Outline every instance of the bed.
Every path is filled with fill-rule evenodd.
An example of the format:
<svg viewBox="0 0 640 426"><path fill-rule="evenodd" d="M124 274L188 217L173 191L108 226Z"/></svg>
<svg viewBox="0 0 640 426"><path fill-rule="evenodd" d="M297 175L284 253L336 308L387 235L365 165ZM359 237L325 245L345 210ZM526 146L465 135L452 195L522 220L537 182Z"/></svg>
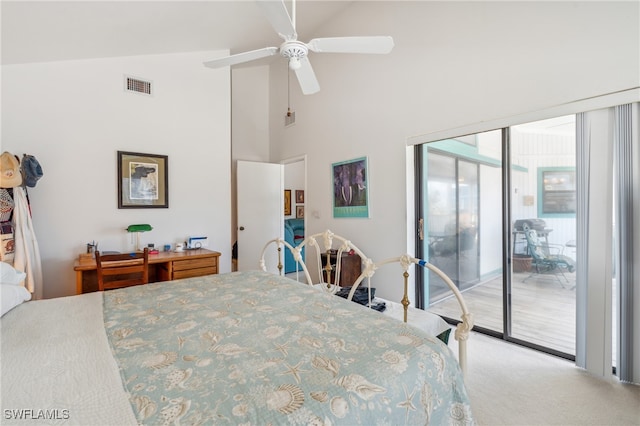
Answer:
<svg viewBox="0 0 640 426"><path fill-rule="evenodd" d="M206 276L67 297L22 303L3 316L1 322L2 424L89 424L93 425L178 424L264 425L269 424L470 424L474 422L458 360L441 340L412 326L309 285L261 270Z"/></svg>

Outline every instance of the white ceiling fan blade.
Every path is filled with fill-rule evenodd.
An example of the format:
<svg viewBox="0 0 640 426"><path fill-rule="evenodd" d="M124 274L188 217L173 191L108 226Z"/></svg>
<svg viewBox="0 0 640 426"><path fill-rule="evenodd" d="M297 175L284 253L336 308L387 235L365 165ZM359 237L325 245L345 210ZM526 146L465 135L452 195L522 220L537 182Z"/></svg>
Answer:
<svg viewBox="0 0 640 426"><path fill-rule="evenodd" d="M286 40L294 40L298 38L291 18L287 10L284 0L275 1L259 0L257 2L262 9L266 17L279 36Z"/></svg>
<svg viewBox="0 0 640 426"><path fill-rule="evenodd" d="M347 37L319 38L313 39L306 45L311 51L319 53L323 52L328 53L356 53L379 54L386 54L390 52L394 46L393 38L389 36L371 36L367 37Z"/></svg>
<svg viewBox="0 0 640 426"><path fill-rule="evenodd" d="M277 54L280 49L276 47L270 47L266 48L250 51L204 62L204 65L211 68L217 68L247 62L254 60L259 59Z"/></svg>
<svg viewBox="0 0 640 426"><path fill-rule="evenodd" d="M295 70L296 75L303 93L303 94L308 95L313 94L319 91L320 87L310 62L307 57L303 57L299 59L300 64L299 68Z"/></svg>

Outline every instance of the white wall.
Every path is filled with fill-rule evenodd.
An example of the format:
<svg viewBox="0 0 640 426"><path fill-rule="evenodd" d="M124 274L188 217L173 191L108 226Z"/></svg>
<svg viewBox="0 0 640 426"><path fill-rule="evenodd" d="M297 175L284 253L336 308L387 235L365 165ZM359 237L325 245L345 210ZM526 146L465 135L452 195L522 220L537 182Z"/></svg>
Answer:
<svg viewBox="0 0 640 426"><path fill-rule="evenodd" d="M315 37L353 35L392 35L396 46L390 55L311 54L310 58L322 90L312 96L302 96L293 78L291 102L296 112L296 125L285 129L281 118L287 104L284 61L277 62L271 75L271 159L276 160L306 154L308 179L306 209L318 212L318 217L307 217L308 234L328 229L350 239L375 260L406 252L407 216L406 167L405 145L410 137L540 110L565 103L640 86L639 6L637 2L404 2L355 2L342 14L333 18ZM371 219L332 219L330 163L368 155L369 163ZM401 284L400 277L377 274L381 296L394 298L389 283ZM351 22L349 33L336 31L346 20Z"/></svg>
<svg viewBox="0 0 640 426"><path fill-rule="evenodd" d="M128 250L135 247L124 228L133 223L149 223L155 228L142 236L142 243L172 244L193 234L209 236L210 248L221 252L221 272L229 271L231 262L230 226L230 79L228 70L212 70L201 65L204 59L228 53L217 51L2 66L2 148L20 156L24 153L35 155L43 167L44 176L29 193L35 229L41 251L44 280L44 294L46 298L75 294L74 261L91 240L98 241L100 250ZM117 150L168 155L169 209L117 209ZM122 87L124 74L154 81L155 94L151 97L125 92Z"/></svg>
<svg viewBox="0 0 640 426"><path fill-rule="evenodd" d="M258 66L244 67L233 69L231 73L232 77L231 85L233 101L231 107L232 143L231 162L231 178L230 185L232 197L231 202L231 244L237 240L237 218L236 165L238 160L248 161L269 162L269 66Z"/></svg>

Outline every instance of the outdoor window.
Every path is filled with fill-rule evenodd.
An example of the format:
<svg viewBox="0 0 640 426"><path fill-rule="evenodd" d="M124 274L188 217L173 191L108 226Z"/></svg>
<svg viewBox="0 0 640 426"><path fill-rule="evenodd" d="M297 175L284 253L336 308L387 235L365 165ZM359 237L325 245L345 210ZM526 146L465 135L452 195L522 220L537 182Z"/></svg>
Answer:
<svg viewBox="0 0 640 426"><path fill-rule="evenodd" d="M539 217L550 217L575 216L576 208L576 195L575 168L540 168L538 176L538 185L541 203L539 205Z"/></svg>

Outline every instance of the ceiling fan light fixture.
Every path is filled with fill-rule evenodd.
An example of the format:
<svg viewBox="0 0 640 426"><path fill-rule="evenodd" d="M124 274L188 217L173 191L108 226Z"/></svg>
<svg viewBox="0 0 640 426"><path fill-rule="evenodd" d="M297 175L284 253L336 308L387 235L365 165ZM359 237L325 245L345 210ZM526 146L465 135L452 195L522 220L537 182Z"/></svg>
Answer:
<svg viewBox="0 0 640 426"><path fill-rule="evenodd" d="M283 43L280 50L282 56L289 59L289 68L294 71L300 69L302 65L299 59L306 57L308 53L308 48L303 42L295 41L287 41Z"/></svg>
<svg viewBox="0 0 640 426"><path fill-rule="evenodd" d="M301 58L307 56L308 52L308 48L305 43L298 41L294 40L290 40L283 43L280 48L281 53L283 57L288 58Z"/></svg>
<svg viewBox="0 0 640 426"><path fill-rule="evenodd" d="M299 58L295 57L289 59L289 68L294 71L300 69L301 67L301 63Z"/></svg>

